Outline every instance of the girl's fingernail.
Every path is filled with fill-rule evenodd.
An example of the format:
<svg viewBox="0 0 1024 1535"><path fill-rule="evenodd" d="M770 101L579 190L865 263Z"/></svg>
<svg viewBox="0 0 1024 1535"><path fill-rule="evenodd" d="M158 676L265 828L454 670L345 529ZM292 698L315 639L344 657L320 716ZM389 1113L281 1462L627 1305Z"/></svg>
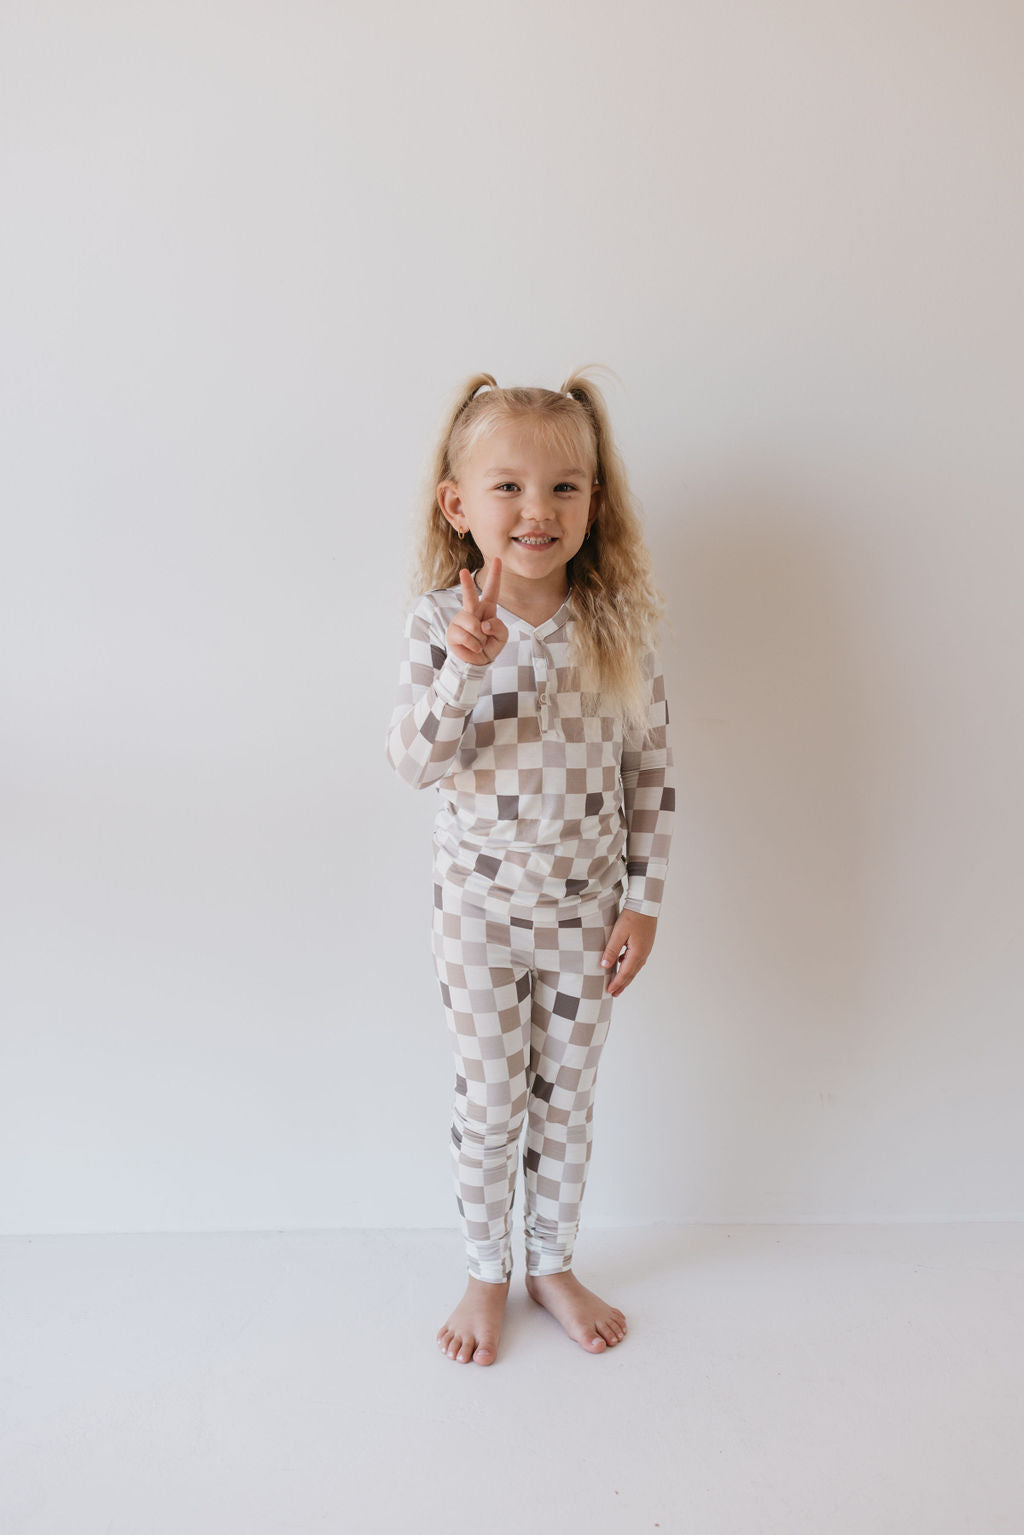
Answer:
<svg viewBox="0 0 1024 1535"><path fill-rule="evenodd" d="M481 627L485 632L490 633L491 631L491 625L490 621L483 621Z"/></svg>
<svg viewBox="0 0 1024 1535"><path fill-rule="evenodd" d="M607 967L611 962L607 959L603 957L602 958L599 964L603 967Z"/></svg>

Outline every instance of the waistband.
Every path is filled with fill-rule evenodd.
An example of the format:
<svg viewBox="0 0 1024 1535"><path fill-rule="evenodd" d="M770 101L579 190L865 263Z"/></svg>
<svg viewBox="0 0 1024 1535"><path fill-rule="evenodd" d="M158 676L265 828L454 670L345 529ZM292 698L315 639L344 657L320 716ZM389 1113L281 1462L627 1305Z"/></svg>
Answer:
<svg viewBox="0 0 1024 1535"><path fill-rule="evenodd" d="M477 913L485 917L506 922L513 926L534 927L553 927L605 914L610 908L618 910L625 892L625 883L621 881L594 894L581 898L573 897L557 902L532 904L514 901L506 898L467 893L464 887L449 880L434 876L434 902L440 909L467 914Z"/></svg>

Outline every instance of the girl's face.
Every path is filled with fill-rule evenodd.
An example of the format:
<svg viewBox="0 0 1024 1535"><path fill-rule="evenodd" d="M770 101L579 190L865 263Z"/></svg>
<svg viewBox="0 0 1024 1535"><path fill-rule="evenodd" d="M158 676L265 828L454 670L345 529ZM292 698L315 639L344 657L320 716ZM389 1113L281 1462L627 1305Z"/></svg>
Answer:
<svg viewBox="0 0 1024 1535"><path fill-rule="evenodd" d="M443 481L436 492L441 510L457 530L470 532L484 557L483 580L495 555L502 560L500 601L507 607L517 599L529 605L564 599L568 589L566 565L580 548L597 510L598 493L592 469L575 452L566 458L563 450L545 448L521 424L494 429L479 441L463 467L459 480Z"/></svg>

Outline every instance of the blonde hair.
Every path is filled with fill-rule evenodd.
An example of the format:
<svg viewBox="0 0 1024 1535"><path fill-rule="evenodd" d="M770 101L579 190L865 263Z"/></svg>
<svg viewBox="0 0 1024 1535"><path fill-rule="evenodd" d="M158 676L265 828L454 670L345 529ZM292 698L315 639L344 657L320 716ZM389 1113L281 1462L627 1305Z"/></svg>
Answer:
<svg viewBox="0 0 1024 1535"><path fill-rule="evenodd" d="M498 426L524 423L551 448L574 454L591 467L599 491L596 516L587 539L567 564L570 610L575 619L572 658L579 668L583 690L597 695L590 706L618 714L625 730L642 730L646 724L649 680L644 661L653 644L665 604L654 583L652 563L626 473L612 438L605 401L596 385L578 369L569 376L560 392L532 387L500 388L491 374L475 374L462 386L444 418L437 446L424 477L419 545L412 579L413 595L456 585L463 566L475 572L485 561L471 534L462 541L438 505L437 488L445 480L457 481L460 468L481 439Z"/></svg>

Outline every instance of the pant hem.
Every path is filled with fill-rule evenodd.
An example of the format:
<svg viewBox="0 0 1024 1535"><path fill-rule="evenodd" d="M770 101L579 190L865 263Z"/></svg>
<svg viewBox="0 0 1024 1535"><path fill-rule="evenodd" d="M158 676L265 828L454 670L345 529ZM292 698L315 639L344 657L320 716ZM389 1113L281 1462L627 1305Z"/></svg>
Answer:
<svg viewBox="0 0 1024 1535"><path fill-rule="evenodd" d="M467 1271L469 1276L482 1282L498 1284L502 1284L510 1279L514 1266L511 1254L507 1254L504 1258L482 1264L471 1256L467 1260Z"/></svg>
<svg viewBox="0 0 1024 1535"><path fill-rule="evenodd" d="M538 1266L531 1266L529 1261L526 1266L526 1274L531 1277L544 1277L549 1275L568 1272L572 1267L572 1258L570 1255L569 1259L554 1267L549 1263Z"/></svg>

